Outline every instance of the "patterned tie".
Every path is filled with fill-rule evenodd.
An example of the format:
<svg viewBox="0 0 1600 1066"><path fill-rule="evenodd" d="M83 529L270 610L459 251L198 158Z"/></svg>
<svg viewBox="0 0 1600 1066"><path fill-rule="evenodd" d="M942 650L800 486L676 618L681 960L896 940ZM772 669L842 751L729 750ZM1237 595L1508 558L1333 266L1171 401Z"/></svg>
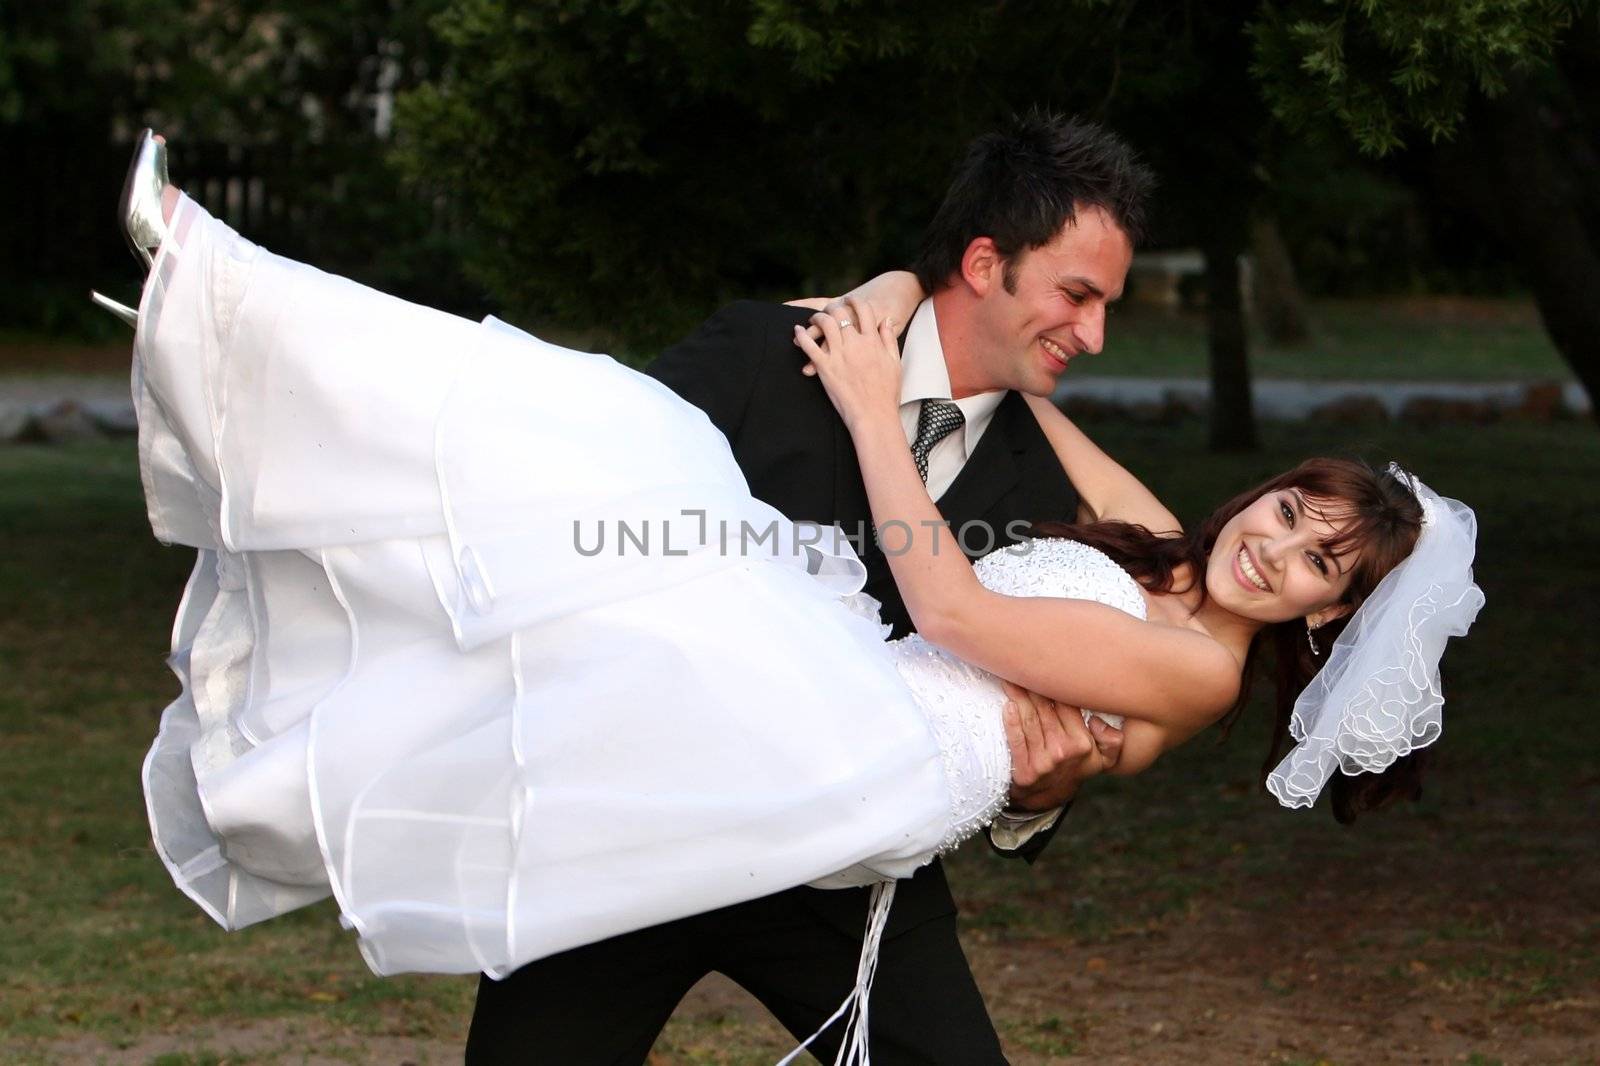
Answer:
<svg viewBox="0 0 1600 1066"><path fill-rule="evenodd" d="M923 482L927 483L929 455L936 444L964 424L964 416L960 408L952 402L933 400L924 400L921 405L915 439L911 446L912 455Z"/></svg>

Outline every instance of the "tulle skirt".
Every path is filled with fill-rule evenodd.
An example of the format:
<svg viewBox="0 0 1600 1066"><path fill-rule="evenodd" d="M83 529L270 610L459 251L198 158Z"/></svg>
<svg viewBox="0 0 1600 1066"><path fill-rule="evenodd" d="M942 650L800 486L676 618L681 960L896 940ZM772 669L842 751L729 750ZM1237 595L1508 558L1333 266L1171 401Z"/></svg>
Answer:
<svg viewBox="0 0 1600 1066"><path fill-rule="evenodd" d="M156 847L180 888L222 925L236 929L332 895L375 972L505 972L573 946L853 870L853 881L903 874L929 857L951 821L951 798L927 721L895 671L878 624L855 596L863 570L843 539L791 522L751 496L724 439L701 413L655 382L604 357L561 349L493 322L476 323L419 307L265 252L183 199L141 301L134 368L141 471L155 535L198 550L173 631L171 665L183 684L144 763L146 794Z"/></svg>

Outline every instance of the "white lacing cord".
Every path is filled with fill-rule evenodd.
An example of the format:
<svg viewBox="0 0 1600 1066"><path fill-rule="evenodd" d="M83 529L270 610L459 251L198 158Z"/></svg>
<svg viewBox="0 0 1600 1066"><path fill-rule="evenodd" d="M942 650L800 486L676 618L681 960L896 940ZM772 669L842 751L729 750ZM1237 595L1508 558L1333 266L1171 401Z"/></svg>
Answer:
<svg viewBox="0 0 1600 1066"><path fill-rule="evenodd" d="M837 1010L809 1037L782 1059L776 1066L789 1066L825 1031L848 1011L849 1015L833 1066L870 1066L868 1039L868 1017L870 993L880 954L880 948L894 894L896 882L891 880L874 884L869 902L866 928L854 986Z"/></svg>

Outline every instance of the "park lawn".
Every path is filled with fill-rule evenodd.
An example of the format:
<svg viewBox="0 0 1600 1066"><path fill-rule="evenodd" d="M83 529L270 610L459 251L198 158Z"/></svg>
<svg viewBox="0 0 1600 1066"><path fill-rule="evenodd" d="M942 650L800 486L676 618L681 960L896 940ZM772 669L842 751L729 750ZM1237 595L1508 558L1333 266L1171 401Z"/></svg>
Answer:
<svg viewBox="0 0 1600 1066"><path fill-rule="evenodd" d="M1089 427L1187 517L1308 452L1359 446L1373 459L1402 458L1441 492L1471 501L1481 521L1479 578L1489 602L1471 637L1447 656L1448 726L1424 801L1344 829L1319 812L1282 812L1254 787L1263 731L1257 712L1222 746L1205 735L1137 780L1095 782L1043 859L1030 869L970 845L950 861L969 953L1013 1061L1262 1062L1590 1062L1600 1024L1600 932L1596 926L1600 722L1591 711L1599 683L1600 527L1593 486L1600 481L1600 436L1590 422L1437 429L1368 427L1356 441L1334 427L1268 426L1260 454L1207 456L1202 425ZM371 978L328 903L240 933L224 934L174 889L148 842L138 764L177 682L161 663L190 552L156 546L144 521L131 441L73 446L0 448L0 592L11 607L0 620L0 870L7 925L0 939L0 1061L299 1062L312 1053L354 1062L450 1061L458 1055L473 992L470 978ZM749 1002L712 990L691 999L659 1043L655 1063L771 1062L785 1039Z"/></svg>
<svg viewBox="0 0 1600 1066"><path fill-rule="evenodd" d="M1567 380L1572 376L1546 335L1533 304L1519 299L1391 297L1311 301L1309 340L1294 347L1276 347L1256 328L1251 329L1251 367L1259 378L1329 380L1460 380L1464 381ZM1199 312L1170 313L1146 306L1118 307L1108 320L1103 353L1076 361L1069 373L1081 376L1203 377L1207 375L1206 318Z"/></svg>

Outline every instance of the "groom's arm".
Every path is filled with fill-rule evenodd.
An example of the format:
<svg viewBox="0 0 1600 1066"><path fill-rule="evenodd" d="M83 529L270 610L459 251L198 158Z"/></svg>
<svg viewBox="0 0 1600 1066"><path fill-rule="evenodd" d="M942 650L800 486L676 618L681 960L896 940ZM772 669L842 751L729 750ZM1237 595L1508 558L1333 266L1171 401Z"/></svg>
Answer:
<svg viewBox="0 0 1600 1066"><path fill-rule="evenodd" d="M1005 726L1012 759L1013 781L1009 806L999 814L989 828L990 843L997 851L1022 857L1031 864L1049 842L1084 780L1114 768L1120 758L1123 734L1097 717L1086 724L1080 711L1007 683Z"/></svg>

